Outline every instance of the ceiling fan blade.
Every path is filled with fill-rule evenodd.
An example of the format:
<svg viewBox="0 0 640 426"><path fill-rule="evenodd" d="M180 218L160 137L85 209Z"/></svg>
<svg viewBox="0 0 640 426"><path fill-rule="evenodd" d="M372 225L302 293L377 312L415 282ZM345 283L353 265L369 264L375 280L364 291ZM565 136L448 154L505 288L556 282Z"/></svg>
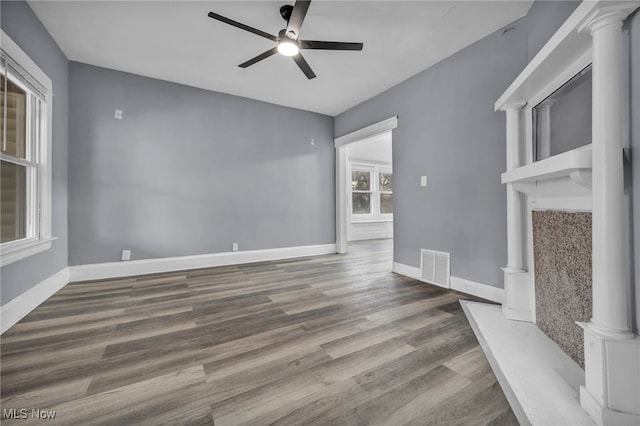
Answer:
<svg viewBox="0 0 640 426"><path fill-rule="evenodd" d="M247 31L276 42L279 40L277 37L270 34L254 28L238 22L222 16L213 12L209 12L208 15L209 17L220 21L225 23Z"/></svg>
<svg viewBox="0 0 640 426"><path fill-rule="evenodd" d="M292 58L300 68L306 76L308 79L312 79L316 77L315 73L314 73L309 65L301 54L300 53L298 54L292 57Z"/></svg>
<svg viewBox="0 0 640 426"><path fill-rule="evenodd" d="M295 3L289 19L286 31L287 37L297 40L305 17L308 9L310 5L311 0L297 0Z"/></svg>
<svg viewBox="0 0 640 426"><path fill-rule="evenodd" d="M359 51L363 49L363 43L340 42L326 41L299 40L299 49L310 49L333 50L342 50Z"/></svg>
<svg viewBox="0 0 640 426"><path fill-rule="evenodd" d="M239 65L238 66L242 68L245 68L252 65L277 53L277 46L273 48L272 48L257 56Z"/></svg>

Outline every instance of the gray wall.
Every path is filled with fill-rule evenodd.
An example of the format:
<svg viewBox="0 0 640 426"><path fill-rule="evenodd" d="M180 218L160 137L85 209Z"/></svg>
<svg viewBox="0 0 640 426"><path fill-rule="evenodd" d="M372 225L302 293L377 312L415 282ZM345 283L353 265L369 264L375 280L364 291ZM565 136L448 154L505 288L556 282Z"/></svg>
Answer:
<svg viewBox="0 0 640 426"><path fill-rule="evenodd" d="M69 223L69 265L119 261L122 249L132 249L132 259L168 257L231 251L233 241L243 250L335 243L335 179L332 117L189 87L107 69L70 62ZM114 120L114 109L124 110L124 120ZM315 146L310 145L310 138L315 138Z"/></svg>
<svg viewBox="0 0 640 426"><path fill-rule="evenodd" d="M533 58L546 43L555 32L566 20L580 3L580 1L568 1L564 0L560 1L554 0L547 1L539 0L535 0L526 17L527 27L527 53L529 62Z"/></svg>
<svg viewBox="0 0 640 426"><path fill-rule="evenodd" d="M632 207L631 212L632 222L629 230L633 234L632 265L632 274L633 286L635 306L634 312L635 316L634 320L636 331L640 330L640 11L636 11L634 15L628 19L626 23L630 32L630 41L631 61L630 65L631 85L631 140L632 174Z"/></svg>
<svg viewBox="0 0 640 426"><path fill-rule="evenodd" d="M394 260L419 268L419 249L426 248L451 252L451 275L491 285L501 287L503 280L501 269L506 263L506 190L500 182L500 174L505 170L505 113L493 111L494 102L576 7L577 3L534 2L528 16L505 27L510 31L499 30L428 69L379 95L337 116L335 120L336 136L340 136L394 115L399 115L399 127L393 132L394 204ZM429 187L419 187L420 175L428 175Z"/></svg>
<svg viewBox="0 0 640 426"><path fill-rule="evenodd" d="M1 11L0 26L31 58L53 81L53 152L52 177L53 181L52 196L52 234L59 239L54 241L50 250L1 268L0 303L3 305L63 268L67 266L68 253L67 248L68 235L67 224L67 159L68 137L68 61L26 2L22 1L2 1L0 5Z"/></svg>

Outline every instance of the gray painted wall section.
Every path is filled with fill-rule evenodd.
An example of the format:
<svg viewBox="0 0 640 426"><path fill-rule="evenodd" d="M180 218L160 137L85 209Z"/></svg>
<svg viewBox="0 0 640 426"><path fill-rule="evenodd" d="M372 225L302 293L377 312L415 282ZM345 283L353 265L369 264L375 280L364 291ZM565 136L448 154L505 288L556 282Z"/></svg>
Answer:
<svg viewBox="0 0 640 426"><path fill-rule="evenodd" d="M506 205L506 193L500 182L500 173L505 167L505 134L503 113L493 111L493 103L526 64L526 42L521 21L517 21L514 29L504 35L498 31L395 87L336 117L336 135L341 135L397 114L400 125L393 132L394 206L394 261L415 267L420 265L420 248L451 252L451 275L496 286L502 282L500 267L506 257L506 208L495 208ZM420 175L427 175L429 184L426 188L420 187Z"/></svg>
<svg viewBox="0 0 640 426"><path fill-rule="evenodd" d="M579 1L568 1L564 0L560 1L554 0L547 1L541 0L535 0L526 17L528 29L527 40L527 52L529 61L533 58L546 43L555 32L566 20L581 2Z"/></svg>
<svg viewBox="0 0 640 426"><path fill-rule="evenodd" d="M507 26L510 31L499 30L428 69L379 95L337 116L334 124L337 137L395 115L399 115L399 126L393 133L394 203L394 261L418 268L420 248L451 252L451 275L498 287L502 286L503 278L501 269L506 263L506 189L500 182L500 175L505 169L505 113L493 111L494 102L512 82L538 50L573 11L577 3L534 2L528 16ZM428 175L429 187L419 187L420 175Z"/></svg>
<svg viewBox="0 0 640 426"><path fill-rule="evenodd" d="M630 33L630 43L631 59L630 64L631 86L631 146L632 168L632 191L631 216L632 220L630 228L633 236L632 259L632 271L633 292L632 299L635 305L633 310L636 333L640 328L640 11L636 11L634 15L628 19L627 23Z"/></svg>
<svg viewBox="0 0 640 426"><path fill-rule="evenodd" d="M0 6L1 10L0 26L31 58L52 80L54 95L53 99L52 204L52 234L59 239L54 241L51 249L15 263L6 266L1 269L1 284L0 301L3 305L26 291L45 279L67 266L68 255L67 194L68 107L68 61L62 52L25 1L3 1Z"/></svg>
<svg viewBox="0 0 640 426"><path fill-rule="evenodd" d="M78 63L70 62L70 117L69 182L69 265L120 261L121 249L132 249L132 259L160 258L232 251L232 242L238 242L240 250L248 250L335 243L335 157L333 145L333 121L331 117ZM124 120L114 120L114 109L124 110Z"/></svg>

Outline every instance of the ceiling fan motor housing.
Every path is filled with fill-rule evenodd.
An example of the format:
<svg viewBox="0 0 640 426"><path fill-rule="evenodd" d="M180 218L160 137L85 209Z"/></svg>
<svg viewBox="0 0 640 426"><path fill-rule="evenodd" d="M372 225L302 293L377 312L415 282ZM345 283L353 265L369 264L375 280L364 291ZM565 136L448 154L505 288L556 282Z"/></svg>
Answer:
<svg viewBox="0 0 640 426"><path fill-rule="evenodd" d="M293 10L293 6L291 5L285 5L280 8L280 13L283 19L287 22L288 22L291 16L292 10Z"/></svg>

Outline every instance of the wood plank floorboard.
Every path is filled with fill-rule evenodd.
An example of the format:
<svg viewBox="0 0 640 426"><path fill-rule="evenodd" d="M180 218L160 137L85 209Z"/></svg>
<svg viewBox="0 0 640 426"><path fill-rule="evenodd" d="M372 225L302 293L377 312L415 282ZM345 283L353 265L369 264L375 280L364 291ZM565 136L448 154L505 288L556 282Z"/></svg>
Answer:
<svg viewBox="0 0 640 426"><path fill-rule="evenodd" d="M81 425L240 425L509 425L518 424L460 307L459 300L474 298L392 273L392 240L378 240L350 244L349 253L139 276L70 283L0 337L0 388L3 413L2 424L43 424L43 420L32 417L32 410L55 411L55 417L46 424ZM10 419L10 409L27 409L27 419Z"/></svg>

